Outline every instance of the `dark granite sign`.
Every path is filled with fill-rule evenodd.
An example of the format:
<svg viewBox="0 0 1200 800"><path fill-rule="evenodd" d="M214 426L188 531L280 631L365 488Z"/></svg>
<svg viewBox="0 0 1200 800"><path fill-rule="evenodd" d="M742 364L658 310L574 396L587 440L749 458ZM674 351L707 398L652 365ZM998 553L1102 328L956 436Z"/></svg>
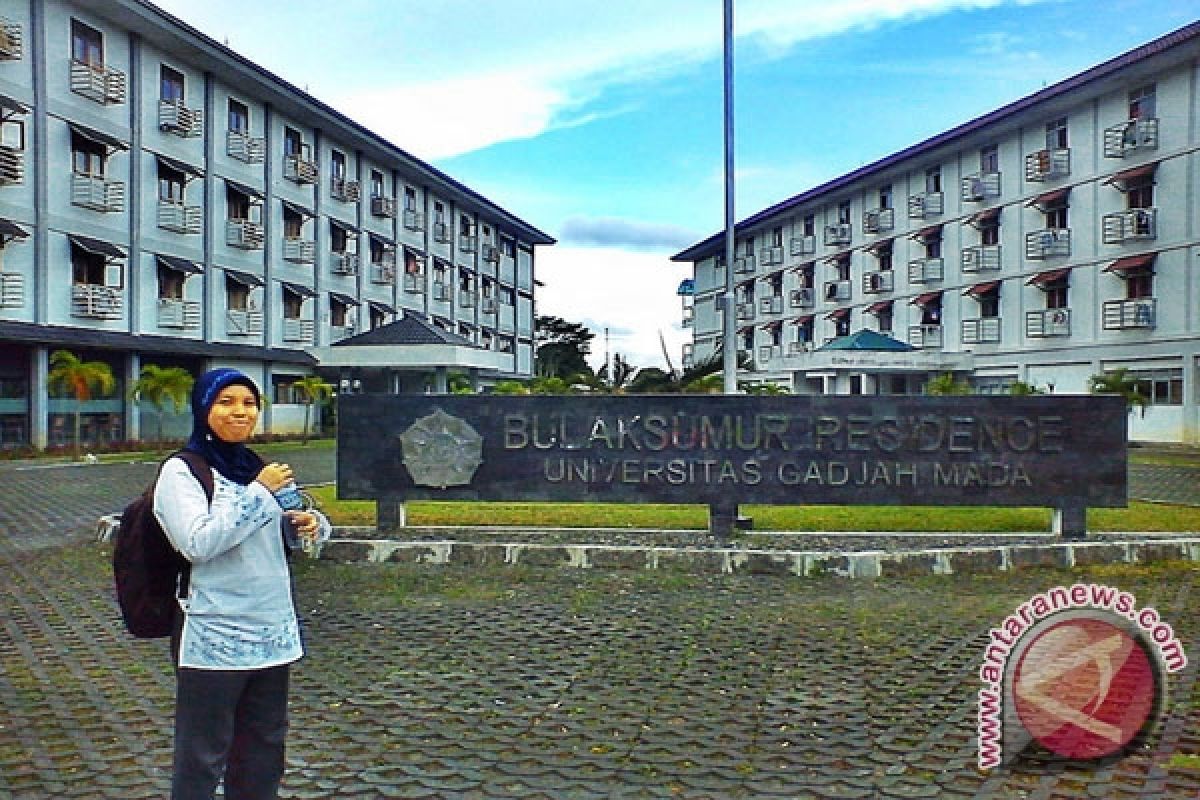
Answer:
<svg viewBox="0 0 1200 800"><path fill-rule="evenodd" d="M738 503L1039 506L1076 509L1126 505L1126 409L1122 398L1095 396L970 397L860 396L482 396L362 395L339 397L338 488L340 498L399 502L414 499L691 503L730 506Z"/></svg>

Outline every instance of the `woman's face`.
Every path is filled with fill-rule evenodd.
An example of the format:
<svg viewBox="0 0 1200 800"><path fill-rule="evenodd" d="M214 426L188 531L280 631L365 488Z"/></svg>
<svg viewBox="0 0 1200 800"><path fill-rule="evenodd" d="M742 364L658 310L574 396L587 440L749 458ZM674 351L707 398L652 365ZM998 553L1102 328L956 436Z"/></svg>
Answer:
<svg viewBox="0 0 1200 800"><path fill-rule="evenodd" d="M253 433L259 413L256 397L248 387L240 384L232 384L220 391L210 409L207 422L212 433L224 442L233 443L244 443Z"/></svg>

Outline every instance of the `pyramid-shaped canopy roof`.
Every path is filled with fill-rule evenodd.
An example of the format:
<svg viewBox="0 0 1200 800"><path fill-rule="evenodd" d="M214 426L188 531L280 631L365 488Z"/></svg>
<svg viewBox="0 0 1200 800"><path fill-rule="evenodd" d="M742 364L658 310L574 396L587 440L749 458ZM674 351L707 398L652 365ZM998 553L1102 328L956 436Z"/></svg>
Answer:
<svg viewBox="0 0 1200 800"><path fill-rule="evenodd" d="M444 330L414 314L407 313L399 319L374 329L336 342L332 347L349 347L365 345L413 345L428 344L473 347L472 343L461 335Z"/></svg>
<svg viewBox="0 0 1200 800"><path fill-rule="evenodd" d="M818 351L838 350L906 352L914 349L911 345L881 333L867 329L861 329L855 333L837 338L820 347Z"/></svg>

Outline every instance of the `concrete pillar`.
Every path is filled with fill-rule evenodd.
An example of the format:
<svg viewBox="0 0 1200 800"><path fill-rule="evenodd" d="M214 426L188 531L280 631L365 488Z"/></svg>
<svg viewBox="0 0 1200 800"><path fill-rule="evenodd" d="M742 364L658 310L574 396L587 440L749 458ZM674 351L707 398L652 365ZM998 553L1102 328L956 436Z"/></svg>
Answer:
<svg viewBox="0 0 1200 800"><path fill-rule="evenodd" d="M30 443L41 450L48 446L48 347L39 345L31 348L29 369L30 381L29 391L30 395L29 421L30 425Z"/></svg>

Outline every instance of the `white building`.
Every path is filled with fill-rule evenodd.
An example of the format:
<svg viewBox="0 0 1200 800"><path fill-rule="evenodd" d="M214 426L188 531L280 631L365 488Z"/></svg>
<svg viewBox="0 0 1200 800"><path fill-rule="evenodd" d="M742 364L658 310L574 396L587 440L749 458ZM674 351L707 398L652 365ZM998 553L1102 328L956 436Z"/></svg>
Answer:
<svg viewBox="0 0 1200 800"><path fill-rule="evenodd" d="M124 392L145 364L186 367L195 373L216 365L238 366L256 378L273 399L265 417L268 431L293 430L303 415L288 385L319 367L317 355L334 342L409 315L452 335L457 355L443 364L425 357L420 368L371 374L389 390L423 391L447 364L483 380L532 374L536 245L553 244L552 238L462 184L171 16L140 0L6 0L0 14L0 446L61 443L72 401L47 394L48 354L60 348L110 364L122 387L112 398L93 400L84 407L86 439L137 438L140 415Z"/></svg>
<svg viewBox="0 0 1200 800"><path fill-rule="evenodd" d="M1200 29L1199 22L846 175L763 210L737 223L734 269L737 350L753 364L741 380L782 383L802 394L915 394L934 375L951 371L981 392L1002 392L1018 380L1052 392L1086 393L1090 376L1126 367L1151 403L1146 414L1131 416L1131 438L1164 441L1200 441L1200 224L1197 176L1200 172ZM672 257L693 264L693 277L682 285L685 321L695 332L684 362L710 358L721 346L725 242L721 232ZM864 328L885 333L914 347L911 352L821 350L822 345Z"/></svg>

